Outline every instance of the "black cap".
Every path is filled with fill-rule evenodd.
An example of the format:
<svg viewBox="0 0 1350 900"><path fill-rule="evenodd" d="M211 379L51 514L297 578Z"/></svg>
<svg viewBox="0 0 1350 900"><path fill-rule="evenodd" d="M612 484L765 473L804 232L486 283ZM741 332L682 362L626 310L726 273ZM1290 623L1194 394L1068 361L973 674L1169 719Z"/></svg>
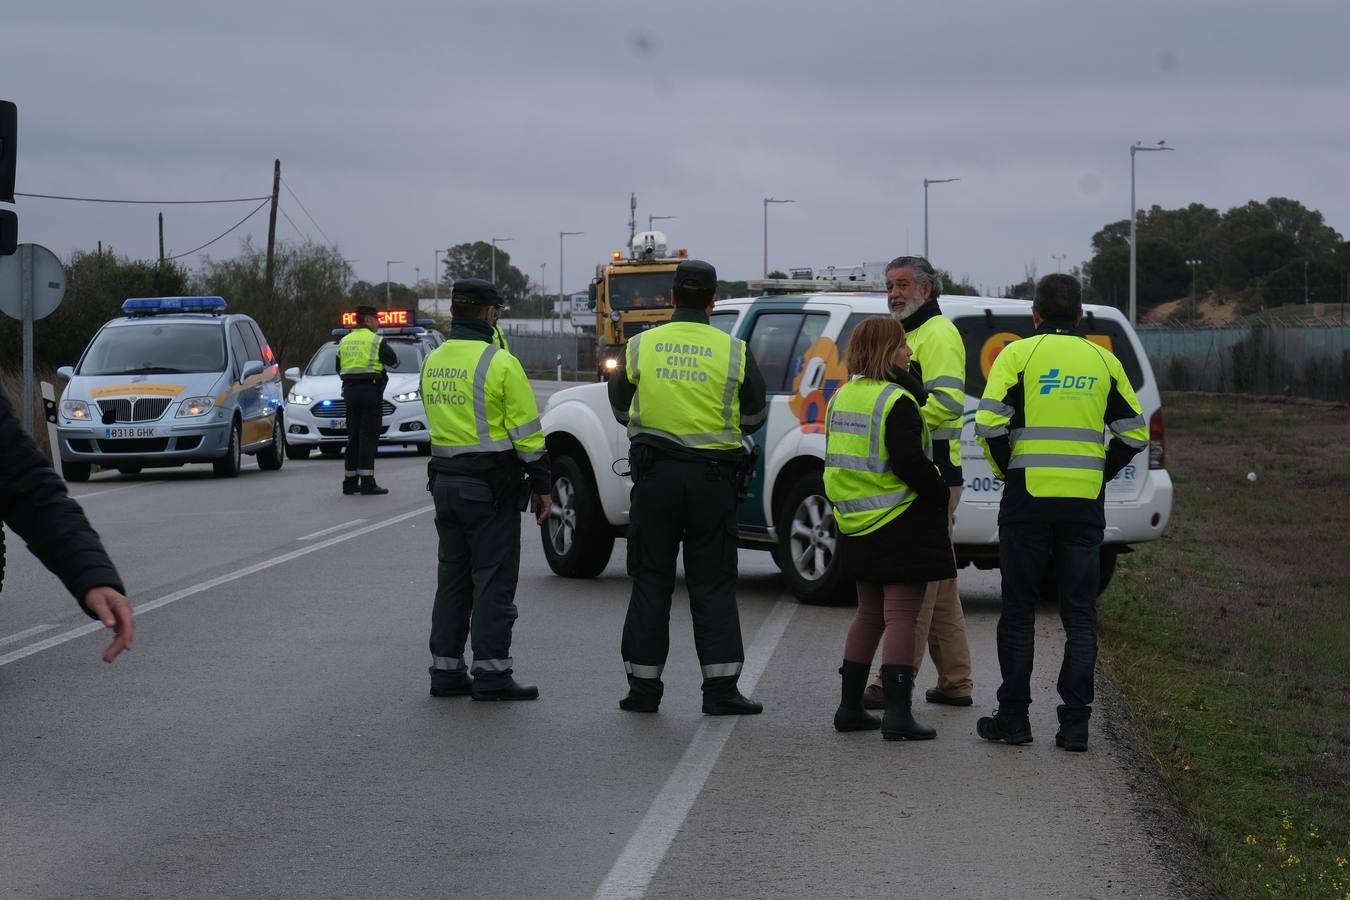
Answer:
<svg viewBox="0 0 1350 900"><path fill-rule="evenodd" d="M378 312L376 307L367 305L356 306L355 313L358 320L367 317L378 317Z"/></svg>
<svg viewBox="0 0 1350 900"><path fill-rule="evenodd" d="M674 288L678 291L686 291L697 294L707 294L716 290L717 276L715 268L710 264L702 260L690 259L682 262L677 267L674 278Z"/></svg>
<svg viewBox="0 0 1350 900"><path fill-rule="evenodd" d="M451 294L452 303L462 303L474 305L481 305L504 306L495 287L488 281L476 278L457 279L453 284Z"/></svg>

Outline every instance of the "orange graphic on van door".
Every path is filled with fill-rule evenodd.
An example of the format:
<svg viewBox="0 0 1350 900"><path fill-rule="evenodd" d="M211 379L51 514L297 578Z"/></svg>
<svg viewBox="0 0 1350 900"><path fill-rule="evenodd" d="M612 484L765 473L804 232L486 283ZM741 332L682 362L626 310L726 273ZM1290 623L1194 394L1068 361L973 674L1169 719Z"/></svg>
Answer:
<svg viewBox="0 0 1350 900"><path fill-rule="evenodd" d="M980 350L980 363L983 376L987 379L993 364L997 357L1007 345L1021 339L1021 335L1009 332L998 332L987 339Z"/></svg>
<svg viewBox="0 0 1350 900"><path fill-rule="evenodd" d="M839 357L838 349L832 338L820 337L804 351L793 378L788 406L799 422L800 429L805 433L823 434L825 430L825 418L828 401L833 394L847 379L847 371Z"/></svg>

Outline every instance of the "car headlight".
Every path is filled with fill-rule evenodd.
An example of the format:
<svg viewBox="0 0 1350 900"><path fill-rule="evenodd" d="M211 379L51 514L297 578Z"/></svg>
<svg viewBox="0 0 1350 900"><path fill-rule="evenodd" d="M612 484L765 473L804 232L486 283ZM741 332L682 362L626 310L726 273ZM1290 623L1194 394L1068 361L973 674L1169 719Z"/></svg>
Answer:
<svg viewBox="0 0 1350 900"><path fill-rule="evenodd" d="M411 402L421 400L420 390L415 389L413 390L401 393L395 395L394 399L399 402Z"/></svg>
<svg viewBox="0 0 1350 900"><path fill-rule="evenodd" d="M610 357L605 359L604 364L604 368L608 371L612 371L616 370L618 366L618 358Z"/></svg>
<svg viewBox="0 0 1350 900"><path fill-rule="evenodd" d="M292 404L301 405L308 405L312 403L314 399L312 396L292 392L287 394L287 402Z"/></svg>
<svg viewBox="0 0 1350 900"><path fill-rule="evenodd" d="M182 400L175 417L197 417L207 414L214 406L214 400L209 397L193 397Z"/></svg>
<svg viewBox="0 0 1350 900"><path fill-rule="evenodd" d="M63 400L61 404L61 413L63 417L74 420L81 421L91 421L91 416L90 411L86 402L78 400Z"/></svg>

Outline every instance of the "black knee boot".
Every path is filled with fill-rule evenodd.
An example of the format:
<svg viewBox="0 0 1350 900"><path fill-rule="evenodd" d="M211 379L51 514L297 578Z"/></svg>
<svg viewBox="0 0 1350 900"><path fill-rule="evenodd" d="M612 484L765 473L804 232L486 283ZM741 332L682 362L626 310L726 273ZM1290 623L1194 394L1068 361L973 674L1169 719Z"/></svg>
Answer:
<svg viewBox="0 0 1350 900"><path fill-rule="evenodd" d="M863 705L863 694L870 668L870 663L851 662L845 659L839 671L842 677L841 700L834 717L834 726L837 731L843 732L869 730L874 730L881 727L880 719L867 713Z"/></svg>
<svg viewBox="0 0 1350 900"><path fill-rule="evenodd" d="M895 665L881 665L882 684L885 700L885 710L881 725L882 735L885 740L927 740L936 737L935 729L922 725L913 718L911 708L912 695L916 671L914 667Z"/></svg>

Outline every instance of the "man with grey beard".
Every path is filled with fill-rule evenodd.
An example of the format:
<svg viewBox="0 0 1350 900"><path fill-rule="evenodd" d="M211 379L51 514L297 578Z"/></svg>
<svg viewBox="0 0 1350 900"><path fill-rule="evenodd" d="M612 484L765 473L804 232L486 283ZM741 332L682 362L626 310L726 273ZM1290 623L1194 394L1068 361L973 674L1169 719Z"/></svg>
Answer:
<svg viewBox="0 0 1350 900"><path fill-rule="evenodd" d="M930 263L924 257L902 256L889 262L885 275L889 306L893 317L903 324L913 356L913 365L927 394L921 413L931 432L934 461L949 489L948 539L963 485L960 449L960 435L965 405L964 381L966 362L964 342L953 323L943 315L938 303L943 283ZM956 706L972 705L971 661L956 578L928 583L916 628L914 664L917 671L927 647L938 673L938 685L925 693L928 702ZM865 692L864 703L869 708L885 708L879 677Z"/></svg>

